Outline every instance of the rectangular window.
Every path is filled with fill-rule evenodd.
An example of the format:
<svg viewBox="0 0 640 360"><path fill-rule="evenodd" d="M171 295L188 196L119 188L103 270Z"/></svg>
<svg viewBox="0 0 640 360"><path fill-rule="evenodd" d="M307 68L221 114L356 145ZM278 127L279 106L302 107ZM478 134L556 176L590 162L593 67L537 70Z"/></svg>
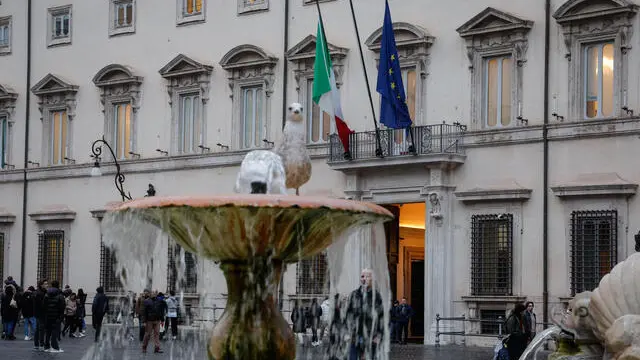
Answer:
<svg viewBox="0 0 640 360"><path fill-rule="evenodd" d="M263 113L262 109L264 92L262 86L242 88L242 112L241 117L242 121L241 140L241 148L252 148L262 146L263 140L265 137L264 130Z"/></svg>
<svg viewBox="0 0 640 360"><path fill-rule="evenodd" d="M52 15L53 19L53 25L52 34L54 39L65 38L69 36L70 30L70 13L59 13Z"/></svg>
<svg viewBox="0 0 640 360"><path fill-rule="evenodd" d="M4 279L4 266L5 262L4 257L4 253L5 237L4 233L0 233L0 279Z"/></svg>
<svg viewBox="0 0 640 360"><path fill-rule="evenodd" d="M62 286L63 282L64 260L64 231L60 230L46 230L38 233L38 279L46 279L50 282L56 279Z"/></svg>
<svg viewBox="0 0 640 360"><path fill-rule="evenodd" d="M310 143L326 142L330 133L332 132L335 126L331 120L331 115L324 111L321 111L320 106L314 103L312 98L313 90L313 80L309 79L307 82L307 103L305 108L307 109L307 141ZM322 112L322 119L320 116Z"/></svg>
<svg viewBox="0 0 640 360"><path fill-rule="evenodd" d="M416 110L416 87L417 81L416 76L416 72L415 68L406 68L402 70L402 77L405 94L405 97L411 119L415 122ZM394 144L402 144L406 141L408 136L406 131L404 129L400 130L394 130Z"/></svg>
<svg viewBox="0 0 640 360"><path fill-rule="evenodd" d="M185 251L178 245L170 241L168 252L168 290L181 291L192 294L198 293L197 282L197 261L195 255L189 252ZM177 282L179 278L181 279L179 284ZM179 285L177 289L175 286Z"/></svg>
<svg viewBox="0 0 640 360"><path fill-rule="evenodd" d="M585 117L590 119L608 117L614 115L614 45L611 41L606 43L592 44L585 47L584 52L584 95L585 99L584 108Z"/></svg>
<svg viewBox="0 0 640 360"><path fill-rule="evenodd" d="M202 144L202 133L203 135L202 122L200 119L200 96L196 94L180 95L180 103L178 129L178 153L194 153L198 150L198 146Z"/></svg>
<svg viewBox="0 0 640 360"><path fill-rule="evenodd" d="M479 296L512 296L512 259L513 217L510 213L500 215L472 215L472 245L471 288L472 295Z"/></svg>
<svg viewBox="0 0 640 360"><path fill-rule="evenodd" d="M129 27L133 24L133 0L124 0L120 1L116 0L114 2L114 28Z"/></svg>
<svg viewBox="0 0 640 360"><path fill-rule="evenodd" d="M10 44L10 24L7 22L0 22L0 47L8 47Z"/></svg>
<svg viewBox="0 0 640 360"><path fill-rule="evenodd" d="M6 165L7 165L9 161L8 156L8 150L9 152L8 146L9 138L8 129L9 131L8 118L5 116L0 116L0 169L4 169Z"/></svg>
<svg viewBox="0 0 640 360"><path fill-rule="evenodd" d="M487 127L499 127L511 125L511 116L512 70L512 61L511 56L490 57L484 60L483 79L483 114L484 122Z"/></svg>
<svg viewBox="0 0 640 360"><path fill-rule="evenodd" d="M199 14L202 12L202 0L183 0L183 12L184 16L189 16Z"/></svg>
<svg viewBox="0 0 640 360"><path fill-rule="evenodd" d="M329 293L328 270L328 263L325 253L321 253L309 259L305 259L298 262L296 278L297 276L296 293L299 295L325 295Z"/></svg>
<svg viewBox="0 0 640 360"><path fill-rule="evenodd" d="M131 104L129 103L113 104L113 130L114 128L112 143L115 152L118 159L129 159L131 156L130 152L132 151L131 144L132 137L131 136L132 131L131 116Z"/></svg>
<svg viewBox="0 0 640 360"><path fill-rule="evenodd" d="M574 211L571 215L571 287L572 295L586 291L592 291L598 286L602 277L611 271L617 262L617 210L603 210L601 211Z"/></svg>
<svg viewBox="0 0 640 360"><path fill-rule="evenodd" d="M51 114L50 128L51 140L50 165L63 165L68 152L68 119L66 111L61 110L59 111L53 111Z"/></svg>
<svg viewBox="0 0 640 360"><path fill-rule="evenodd" d="M105 246L101 238L100 251L100 284L104 289L105 292L111 292L115 293L120 292L123 288L119 277L115 272L116 260L114 252L112 250Z"/></svg>
<svg viewBox="0 0 640 360"><path fill-rule="evenodd" d="M495 335L500 334L500 324L505 321L505 310L480 310L481 328L480 334ZM501 334L505 335L505 330L503 325Z"/></svg>

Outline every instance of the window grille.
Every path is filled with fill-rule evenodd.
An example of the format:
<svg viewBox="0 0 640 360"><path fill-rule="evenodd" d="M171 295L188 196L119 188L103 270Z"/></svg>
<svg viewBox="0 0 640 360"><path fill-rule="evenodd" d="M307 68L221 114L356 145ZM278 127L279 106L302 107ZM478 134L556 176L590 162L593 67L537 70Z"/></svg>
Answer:
<svg viewBox="0 0 640 360"><path fill-rule="evenodd" d="M4 279L5 278L3 270L4 270L4 250L5 238L4 233L0 233L0 279Z"/></svg>
<svg viewBox="0 0 640 360"><path fill-rule="evenodd" d="M505 310L480 310L481 328L481 334L495 335L499 335L499 326L501 322L504 322L505 318ZM505 330L503 325L502 334L504 335Z"/></svg>
<svg viewBox="0 0 640 360"><path fill-rule="evenodd" d="M472 256L471 283L471 289L472 295L481 296L491 296L512 295L512 254L513 232L513 214L476 215L472 216L472 231L471 252Z"/></svg>
<svg viewBox="0 0 640 360"><path fill-rule="evenodd" d="M321 253L311 258L302 260L298 263L297 270L297 280L296 293L299 295L328 295L329 291L328 272L328 265L326 255L325 253Z"/></svg>
<svg viewBox="0 0 640 360"><path fill-rule="evenodd" d="M572 295L585 291L592 291L597 287L601 278L609 272L617 262L617 210L601 210L599 211L574 211L571 215L571 287Z"/></svg>
<svg viewBox="0 0 640 360"><path fill-rule="evenodd" d="M168 289L176 291L182 290L186 293L194 294L198 292L197 287L197 263L196 258L192 253L185 251L177 244L170 242L168 250ZM178 289L176 289L176 284L178 277L178 271L180 267L181 252L184 252L184 277L179 285Z"/></svg>
<svg viewBox="0 0 640 360"><path fill-rule="evenodd" d="M60 230L46 230L38 233L38 279L47 279L50 284L53 280L57 280L62 287L63 283L64 259L64 231Z"/></svg>
<svg viewBox="0 0 640 360"><path fill-rule="evenodd" d="M116 260L115 253L109 248L105 246L101 239L101 246L100 253L101 257L100 264L100 284L103 288L105 292L121 292L123 289L119 276L116 275L115 270Z"/></svg>

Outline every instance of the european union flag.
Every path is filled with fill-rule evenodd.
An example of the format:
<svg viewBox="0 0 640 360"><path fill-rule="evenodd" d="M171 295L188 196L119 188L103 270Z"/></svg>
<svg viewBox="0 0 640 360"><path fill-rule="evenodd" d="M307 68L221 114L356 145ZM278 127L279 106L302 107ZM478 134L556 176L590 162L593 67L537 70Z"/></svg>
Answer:
<svg viewBox="0 0 640 360"><path fill-rule="evenodd" d="M390 128L398 129L401 128L409 128L412 123L406 101L401 70L399 62L388 1L384 1L386 6L382 33L380 55L379 69L376 89L381 95L381 99L380 122Z"/></svg>

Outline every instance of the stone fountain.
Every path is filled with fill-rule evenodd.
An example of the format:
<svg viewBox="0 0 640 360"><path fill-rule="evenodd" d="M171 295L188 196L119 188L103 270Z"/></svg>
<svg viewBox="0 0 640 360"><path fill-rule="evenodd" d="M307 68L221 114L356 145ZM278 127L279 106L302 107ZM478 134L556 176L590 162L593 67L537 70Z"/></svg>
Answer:
<svg viewBox="0 0 640 360"><path fill-rule="evenodd" d="M551 360L640 360L640 253L636 253L616 265L611 272L603 277L598 286L593 292L584 292L576 295L569 304L566 311L552 318L557 327L545 330L545 334L534 339L521 358L522 360L533 359L537 349L544 346L545 336L551 336L556 343L558 349L547 357Z"/></svg>
<svg viewBox="0 0 640 360"><path fill-rule="evenodd" d="M228 286L228 297L225 312L215 327L207 349L209 360L239 360L258 359L291 360L295 358L295 343L293 333L277 307L276 295L284 266L315 255L327 248L339 234L354 226L389 220L393 216L385 209L374 204L344 200L313 197L265 194L239 194L227 196L178 197L156 197L130 201L109 212L111 225L115 225L134 219L155 225L177 241L185 250L203 257L219 262Z"/></svg>

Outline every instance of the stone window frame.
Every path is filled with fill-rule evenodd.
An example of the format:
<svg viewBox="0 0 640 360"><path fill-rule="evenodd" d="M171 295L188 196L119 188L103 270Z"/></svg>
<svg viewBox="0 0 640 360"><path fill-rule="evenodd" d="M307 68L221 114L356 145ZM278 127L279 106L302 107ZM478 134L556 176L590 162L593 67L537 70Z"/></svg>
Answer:
<svg viewBox="0 0 640 360"><path fill-rule="evenodd" d="M4 208L0 208L0 232L3 236L2 243L3 258L1 259L2 267L0 267L0 274L7 274L9 261L7 261L10 247L10 236L11 232L10 230L11 226L15 223L16 217L14 214L10 213ZM6 277L2 277L3 280Z"/></svg>
<svg viewBox="0 0 640 360"><path fill-rule="evenodd" d="M169 98L169 104L171 108L171 154L179 154L178 147L180 108L180 100L182 95L187 94L198 94L200 98L199 106L199 110L202 133L199 146L206 147L207 123L207 105L209 98L210 83L213 66L207 65L194 60L183 54L179 54L163 67L159 72L162 77L167 81L167 91Z"/></svg>
<svg viewBox="0 0 640 360"><path fill-rule="evenodd" d="M13 27L13 20L11 15L8 16L0 17L0 26L4 26L4 25L8 26L9 35L8 38L8 44L4 46L0 46L0 56L5 55L9 55L12 53L12 49Z"/></svg>
<svg viewBox="0 0 640 360"><path fill-rule="evenodd" d="M114 134L113 121L113 110L115 104L122 103L130 103L132 111L131 120L130 151L136 154L137 148L138 120L138 112L140 105L140 94L143 77L135 75L135 73L130 67L119 64L110 64L98 71L92 80L95 86L99 88L100 92L100 96L101 110L104 115L104 135L111 146ZM117 160L122 161L126 161L131 159L122 158ZM105 154L109 157L109 161L113 161L110 154Z"/></svg>
<svg viewBox="0 0 640 360"><path fill-rule="evenodd" d="M7 152L6 157L8 164L5 164L5 167L16 167L11 163L12 159L13 135L13 127L15 120L15 108L18 96L18 94L12 89L6 86L0 85L0 116L7 118L7 133L6 135L7 139L6 150ZM4 170L2 167L0 171Z"/></svg>
<svg viewBox="0 0 640 360"><path fill-rule="evenodd" d="M426 80L428 72L430 50L435 38L425 28L405 22L394 22L393 27L399 59L403 70L409 68L415 68L417 74L415 119L413 119L414 126L425 125L427 121L426 114L427 85ZM376 69L379 63L379 55L381 46L382 26L371 34L367 39L365 43L369 50L375 53Z"/></svg>
<svg viewBox="0 0 640 360"><path fill-rule="evenodd" d="M52 7L47 9L47 47L51 47L65 45L72 45L73 23L72 4L67 5ZM53 33L54 17L59 15L63 15L68 13L69 19L69 35L64 37L54 38Z"/></svg>
<svg viewBox="0 0 640 360"><path fill-rule="evenodd" d="M306 105L309 99L312 95L308 93L308 85L310 81L313 81L316 44L317 39L315 35L309 35L292 47L286 54L286 59L293 64L293 71L296 82L296 91L298 94L298 102L304 106L307 111L311 111ZM344 62L349 50L330 43L327 43L334 73L337 87L339 90L343 82ZM328 143L329 139L325 141L321 137L319 141L312 143L307 138L307 143L313 144ZM331 123L331 129L336 128L333 120ZM307 125L305 118L305 125Z"/></svg>
<svg viewBox="0 0 640 360"><path fill-rule="evenodd" d="M186 5L185 0L176 0L176 25L178 26L195 24L200 23L204 23L206 20L206 16L207 0L202 0L202 7L200 13L195 14L191 15L185 14L184 8Z"/></svg>
<svg viewBox="0 0 640 360"><path fill-rule="evenodd" d="M638 11L638 7L627 0L610 0L607 7L589 8L588 0L568 0L556 10L553 16L561 29L565 47L567 52L565 56L568 61L568 84L567 119L574 121L592 120L585 119L584 108L584 58L583 53L585 45L613 41L614 45L614 112L612 116L599 118L597 120L619 118L623 116L628 87L628 72L629 66L628 51L631 47L630 40L632 33L633 18Z"/></svg>
<svg viewBox="0 0 640 360"><path fill-rule="evenodd" d="M264 120L264 130L265 136L269 136L271 127L271 104L272 100L271 96L274 90L274 84L276 79L275 70L278 60L276 56L269 53L257 46L249 44L244 44L235 47L225 54L221 60L219 65L228 73L228 85L231 91L230 97L232 100L232 137L231 146L236 149L243 149L241 142L241 126L242 106L241 101L243 88L260 85L264 87L264 105L262 109Z"/></svg>
<svg viewBox="0 0 640 360"><path fill-rule="evenodd" d="M53 138L49 130L51 126L51 114L57 111L66 111L68 123L67 128L66 158L73 159L73 131L76 112L78 87L56 75L49 73L31 88L32 93L38 97L38 109L41 115L40 119L43 127L42 135L41 162L41 166L60 166L50 164L51 154L51 149Z"/></svg>
<svg viewBox="0 0 640 360"><path fill-rule="evenodd" d="M109 0L109 37L128 34L134 34L136 31L136 16L137 0ZM122 3L131 3L132 7L132 15L131 24L127 26L122 26L118 27L115 25L116 21L116 6Z"/></svg>
<svg viewBox="0 0 640 360"><path fill-rule="evenodd" d="M533 26L533 21L523 19L491 7L487 8L466 22L456 30L465 41L466 45L467 57L470 63L469 69L471 73L471 129L492 129L517 126L518 120L522 120L523 98L523 67L527 60L526 55L528 47L528 34ZM484 64L486 59L498 56L511 56L513 66L511 78L511 120L508 126L499 124L492 127L488 126L483 116L484 102ZM524 121L518 122L521 126Z"/></svg>
<svg viewBox="0 0 640 360"><path fill-rule="evenodd" d="M269 0L256 0L256 4L246 4L246 0L238 0L238 7L237 11L238 15L242 15L260 12L269 11Z"/></svg>

